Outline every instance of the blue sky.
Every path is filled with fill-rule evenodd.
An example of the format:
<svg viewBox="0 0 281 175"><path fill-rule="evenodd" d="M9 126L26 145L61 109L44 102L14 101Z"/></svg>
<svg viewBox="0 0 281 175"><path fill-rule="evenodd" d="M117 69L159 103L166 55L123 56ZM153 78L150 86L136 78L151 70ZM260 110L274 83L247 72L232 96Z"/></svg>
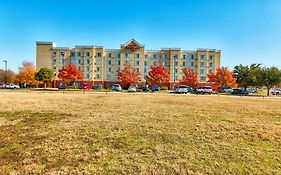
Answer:
<svg viewBox="0 0 281 175"><path fill-rule="evenodd" d="M221 65L231 68L239 64L261 63L267 66L273 65L281 67L281 0L165 0L147 0L139 1L127 0L113 1L107 0L101 1L83 0L79 1L63 0L0 0L0 60L7 59L9 63L9 68L16 71L24 60L35 62L35 41L55 41L57 46L92 45L101 45L107 48L119 48L120 44L133 38L145 45L147 49L159 49L163 47L179 47L185 50L193 50L197 48L213 48L222 50ZM4 68L4 64L1 60L0 68Z"/></svg>

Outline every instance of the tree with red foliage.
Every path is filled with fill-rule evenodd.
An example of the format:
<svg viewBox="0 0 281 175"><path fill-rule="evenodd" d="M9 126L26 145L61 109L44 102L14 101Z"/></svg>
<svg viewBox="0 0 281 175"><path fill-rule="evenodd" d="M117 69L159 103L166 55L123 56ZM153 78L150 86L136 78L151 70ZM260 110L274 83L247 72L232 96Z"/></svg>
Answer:
<svg viewBox="0 0 281 175"><path fill-rule="evenodd" d="M216 68L216 73L212 74L208 74L209 81L214 83L215 84L219 86L227 86L232 87L234 88L238 86L236 82L237 78L234 76L233 72L229 71L227 67Z"/></svg>
<svg viewBox="0 0 281 175"><path fill-rule="evenodd" d="M59 70L59 73L58 77L62 79L64 81L73 81L73 84L74 86L77 79L82 79L83 77L83 72L79 71L76 67L75 65L71 64L67 66L66 66L62 69Z"/></svg>
<svg viewBox="0 0 281 175"><path fill-rule="evenodd" d="M138 82L139 82L141 78L139 73L137 72L135 68L130 65L124 65L124 68L120 70L119 69L118 76L118 77L121 83L129 85L129 86L134 85Z"/></svg>
<svg viewBox="0 0 281 175"><path fill-rule="evenodd" d="M151 66L150 69L151 69L147 76L146 75L146 80L149 84L154 85L158 85L160 86L165 84L169 82L170 78L170 76L166 69L160 65L161 66L156 65L155 66Z"/></svg>
<svg viewBox="0 0 281 175"><path fill-rule="evenodd" d="M184 76L182 80L181 79L180 83L191 87L196 88L197 84L198 84L198 80L196 75L189 69L187 68L183 68L182 70L184 74Z"/></svg>

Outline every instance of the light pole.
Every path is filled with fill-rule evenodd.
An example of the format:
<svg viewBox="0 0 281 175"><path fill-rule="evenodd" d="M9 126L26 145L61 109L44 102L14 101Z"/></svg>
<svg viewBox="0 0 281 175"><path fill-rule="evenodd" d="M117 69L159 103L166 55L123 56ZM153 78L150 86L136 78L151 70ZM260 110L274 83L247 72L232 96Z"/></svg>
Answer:
<svg viewBox="0 0 281 175"><path fill-rule="evenodd" d="M7 60L3 60L3 61L5 64L5 79L4 77L5 86L6 88L7 80Z"/></svg>
<svg viewBox="0 0 281 175"><path fill-rule="evenodd" d="M176 56L174 54L173 58L173 62L174 68L173 73L174 71L174 78L173 76L174 81L173 90L175 90L175 84L176 86L175 80L175 76L176 78L175 73L175 61L176 57L175 59Z"/></svg>
<svg viewBox="0 0 281 175"><path fill-rule="evenodd" d="M65 67L65 52L61 52L61 54L63 58L62 57L63 68L62 69L66 68ZM63 87L64 89L64 82L63 82L64 80L62 82L62 83L60 83ZM64 92L64 91L63 90L63 92Z"/></svg>

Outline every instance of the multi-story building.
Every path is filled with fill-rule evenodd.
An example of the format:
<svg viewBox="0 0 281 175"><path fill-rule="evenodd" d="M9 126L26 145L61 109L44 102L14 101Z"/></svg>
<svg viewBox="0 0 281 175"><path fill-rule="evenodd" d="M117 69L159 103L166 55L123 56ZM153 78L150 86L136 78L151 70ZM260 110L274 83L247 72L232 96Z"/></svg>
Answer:
<svg viewBox="0 0 281 175"><path fill-rule="evenodd" d="M145 46L139 43L136 40L132 39L126 43L121 45L120 49L107 49L101 46L75 46L74 48L64 47L56 47L55 43L51 42L36 42L36 65L37 69L44 67L52 68L58 75L58 70L64 67L65 65L74 64L84 73L84 79L77 82L86 82L92 84L101 84L104 86L109 86L119 81L117 75L118 70L122 69L126 63L135 67L138 72L142 75L142 80L145 81L145 77L150 70L150 66L160 64L165 67L166 67L170 74L170 88L173 84L177 84L183 77L182 68L188 68L196 74L200 83L205 83L208 81L207 74L212 73L220 66L221 51L214 49L199 49L192 51L181 50L180 48L163 48L159 50L145 50ZM58 77L55 81L59 82Z"/></svg>

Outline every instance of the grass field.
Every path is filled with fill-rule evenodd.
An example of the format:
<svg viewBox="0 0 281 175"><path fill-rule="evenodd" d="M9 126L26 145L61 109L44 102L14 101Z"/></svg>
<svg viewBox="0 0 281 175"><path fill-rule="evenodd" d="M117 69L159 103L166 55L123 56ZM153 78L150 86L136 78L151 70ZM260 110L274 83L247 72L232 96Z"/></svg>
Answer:
<svg viewBox="0 0 281 175"><path fill-rule="evenodd" d="M0 92L0 174L7 174L157 174L281 174L281 99L267 98L249 98L215 96L165 95L155 94L151 95L115 94L93 94L44 92Z"/></svg>

